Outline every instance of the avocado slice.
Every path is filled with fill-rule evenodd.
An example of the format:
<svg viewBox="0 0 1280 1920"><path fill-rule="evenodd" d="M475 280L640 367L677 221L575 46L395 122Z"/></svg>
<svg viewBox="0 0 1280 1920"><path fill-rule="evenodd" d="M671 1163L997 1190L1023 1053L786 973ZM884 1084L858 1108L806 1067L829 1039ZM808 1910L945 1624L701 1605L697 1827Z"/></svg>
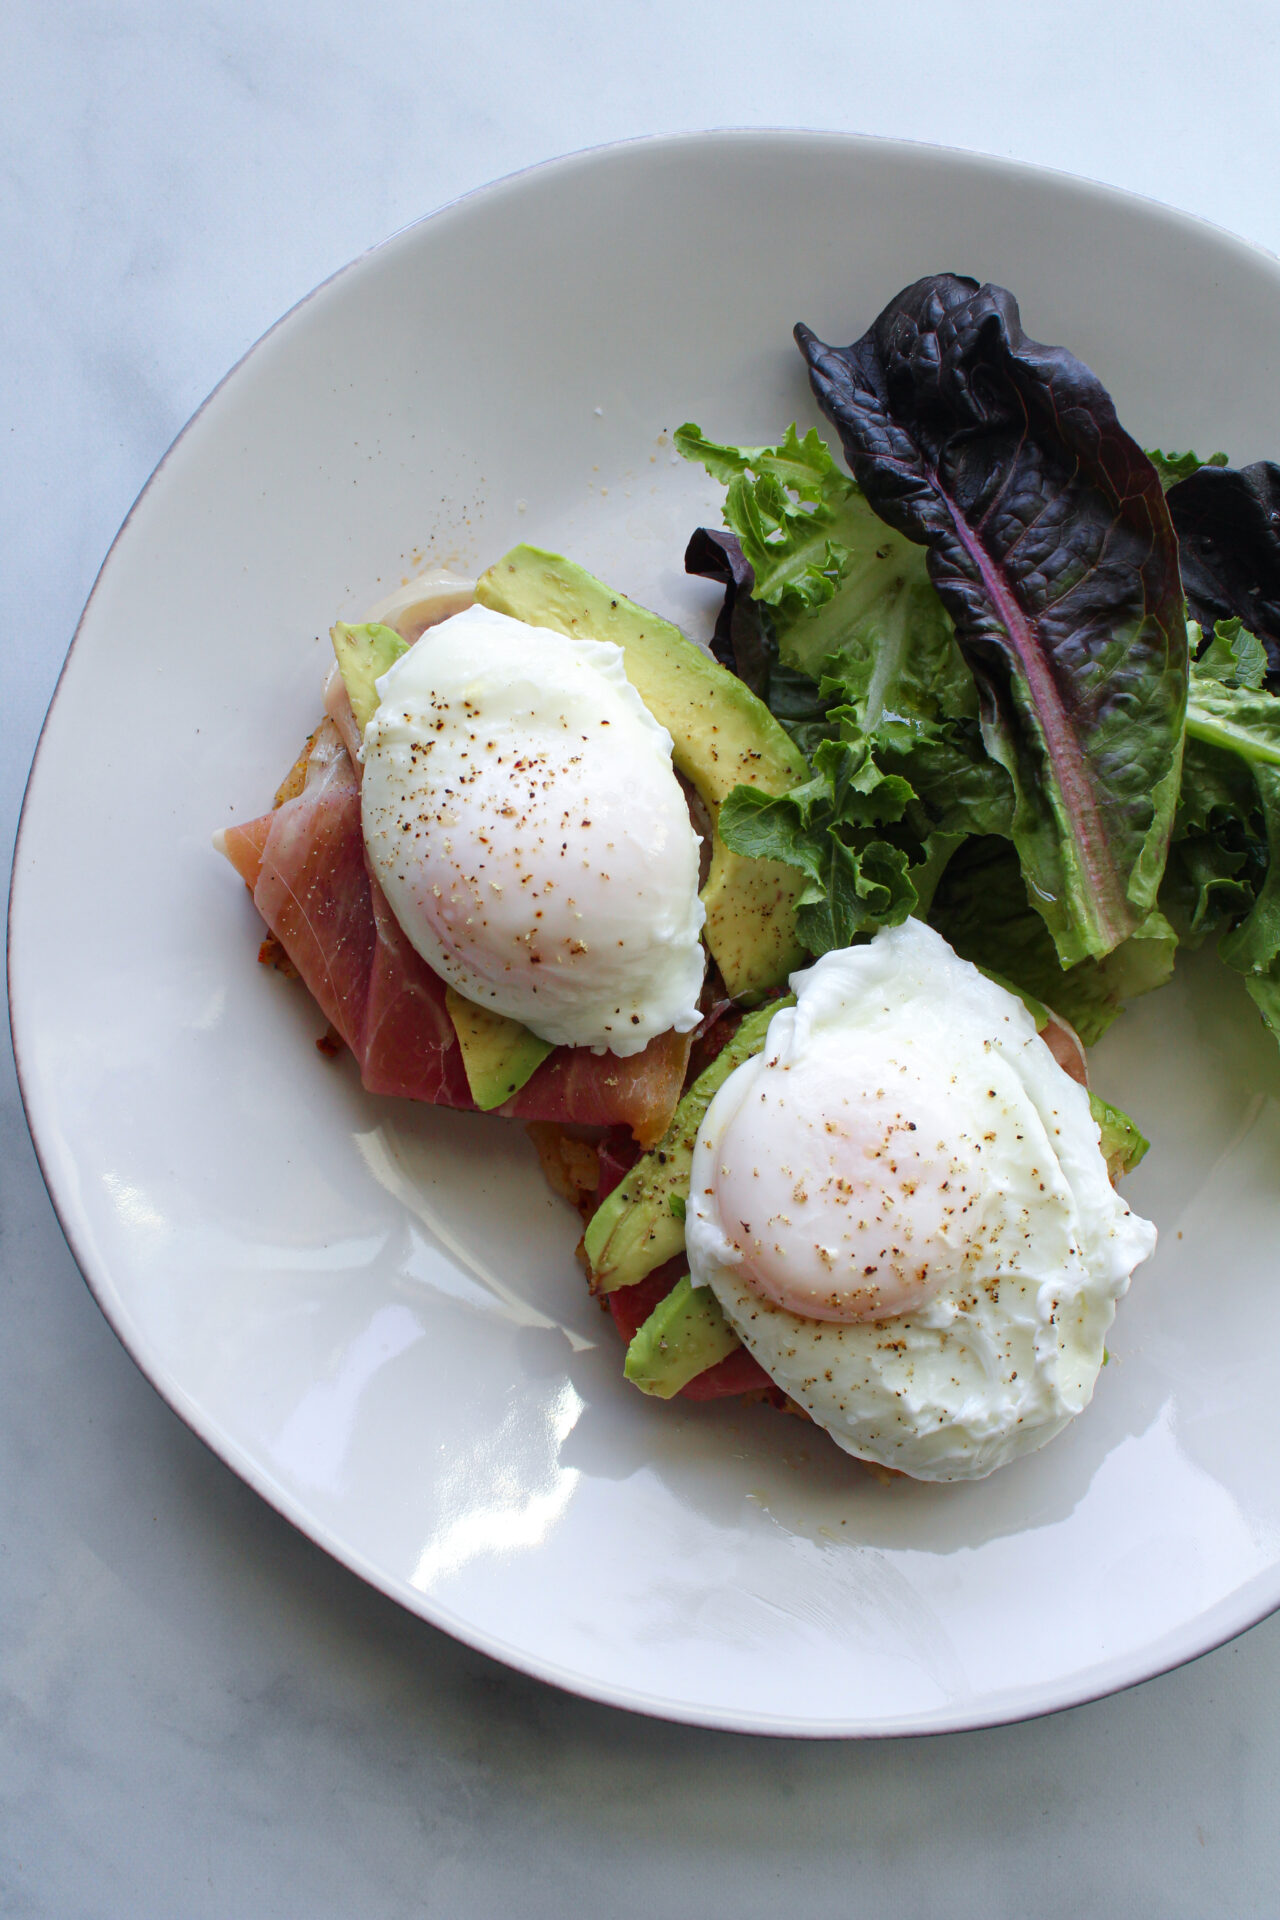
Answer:
<svg viewBox="0 0 1280 1920"><path fill-rule="evenodd" d="M1149 1142L1125 1113L1091 1092L1089 1098L1091 1115L1099 1128L1101 1148L1112 1183L1129 1173L1139 1164L1149 1149Z"/></svg>
<svg viewBox="0 0 1280 1920"><path fill-rule="evenodd" d="M692 1379L739 1347L740 1338L728 1321L715 1296L708 1287L694 1287L686 1274L639 1328L629 1345L624 1366L625 1377L643 1392L668 1400Z"/></svg>
<svg viewBox="0 0 1280 1920"><path fill-rule="evenodd" d="M677 1255L684 1246L683 1201L688 1191L692 1157L701 1123L713 1096L735 1068L762 1048L770 1021L780 1007L795 1004L790 995L747 1015L730 1041L681 1098L668 1130L656 1147L640 1158L590 1219L584 1238L584 1248L597 1290L607 1293L638 1282L657 1266Z"/></svg>
<svg viewBox="0 0 1280 1920"><path fill-rule="evenodd" d="M519 1023L470 1001L450 987L446 987L446 1006L460 1045L469 1088L477 1107L485 1112L502 1104L519 1090L553 1049L553 1044L535 1035Z"/></svg>
<svg viewBox="0 0 1280 1920"><path fill-rule="evenodd" d="M408 643L391 627L376 623L355 625L339 622L330 630L338 665L343 677L357 727L362 736L379 703L375 682L408 650Z"/></svg>
<svg viewBox="0 0 1280 1920"><path fill-rule="evenodd" d="M804 758L762 701L669 623L611 590L591 574L556 553L521 544L482 575L476 587L476 601L533 625L617 644L623 651L625 672L651 713L672 734L674 766L691 781L716 823L721 803L737 784L748 784L777 795L808 777ZM733 999L751 1001L780 984L806 957L795 936L794 912L805 877L781 863L748 858L728 850L716 832L713 838L710 873L701 895L706 909L705 939Z"/></svg>

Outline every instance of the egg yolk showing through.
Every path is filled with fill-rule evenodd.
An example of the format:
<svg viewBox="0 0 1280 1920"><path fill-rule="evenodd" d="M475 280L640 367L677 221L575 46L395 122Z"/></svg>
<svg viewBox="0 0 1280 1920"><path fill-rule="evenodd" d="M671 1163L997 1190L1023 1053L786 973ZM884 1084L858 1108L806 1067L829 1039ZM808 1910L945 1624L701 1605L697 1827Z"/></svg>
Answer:
<svg viewBox="0 0 1280 1920"><path fill-rule="evenodd" d="M726 1126L713 1172L715 1208L743 1274L767 1299L813 1319L862 1320L907 1312L982 1262L989 1230L972 1145L953 1113L907 1064L846 1046L792 1064L764 1062L753 1089Z"/></svg>

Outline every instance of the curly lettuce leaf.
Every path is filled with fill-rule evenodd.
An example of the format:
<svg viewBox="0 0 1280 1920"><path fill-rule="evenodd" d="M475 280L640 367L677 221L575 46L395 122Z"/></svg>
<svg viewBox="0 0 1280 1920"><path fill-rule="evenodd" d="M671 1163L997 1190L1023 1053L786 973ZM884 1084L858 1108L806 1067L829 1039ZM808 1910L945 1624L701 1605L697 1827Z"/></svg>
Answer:
<svg viewBox="0 0 1280 1920"><path fill-rule="evenodd" d="M1173 485L1197 472L1204 466L1225 467L1228 463L1228 455L1223 452L1215 452L1203 460L1191 450L1181 453L1170 452L1166 453L1158 449L1147 449L1147 455L1156 470L1166 494Z"/></svg>
<svg viewBox="0 0 1280 1920"><path fill-rule="evenodd" d="M1256 785L1247 760L1221 747L1191 738L1185 746L1179 807L1159 901L1183 945L1193 950L1230 928L1248 913L1267 875L1268 857L1265 829L1259 815Z"/></svg>
<svg viewBox="0 0 1280 1920"><path fill-rule="evenodd" d="M872 737L876 761L884 772L897 774L910 784L928 821L927 832L951 835L987 834L1010 835L1014 809L1014 790L1005 769L987 756L977 721L966 719L939 722L895 716L884 718Z"/></svg>
<svg viewBox="0 0 1280 1920"><path fill-rule="evenodd" d="M954 640L950 620L930 581L922 550L884 524L813 428L802 439L793 424L778 447L737 447L711 441L691 422L675 432L676 448L728 484L723 515L751 581L748 591L767 616L780 664L816 683L825 677L839 682L845 702L857 705L862 729L870 732L887 710L930 716L978 715L977 688ZM722 550L726 535L708 534ZM735 582L740 600L743 574Z"/></svg>
<svg viewBox="0 0 1280 1920"><path fill-rule="evenodd" d="M1176 802L1189 655L1176 543L1158 474L1119 424L1109 396L1089 370L1062 349L1043 347L1024 335L1011 294L946 274L919 282L895 298L861 340L842 350L826 346L803 324L795 329L816 397L838 430L855 479L871 506L892 528L926 548L928 569L980 691L983 736L989 755L1007 769L1015 795L1012 834L1031 893L1065 968L1085 958L1101 959L1136 934L1154 908Z"/></svg>
<svg viewBox="0 0 1280 1920"><path fill-rule="evenodd" d="M834 596L848 552L848 543L866 509L848 475L841 472L826 445L813 428L802 439L793 424L778 447L737 447L710 441L694 423L684 423L674 434L675 447L685 457L700 462L712 476L726 484L725 523L737 536L744 559L752 571L754 597L791 618L826 604Z"/></svg>
<svg viewBox="0 0 1280 1920"><path fill-rule="evenodd" d="M798 900L795 920L800 940L815 955L848 945L858 937L901 922L916 909L920 898L911 881L909 851L887 839L882 829L899 823L915 798L907 780L880 772L865 743L825 740L815 749L812 778L779 798L740 785L723 802L717 826L730 849L750 857L779 860L803 871L807 883Z"/></svg>

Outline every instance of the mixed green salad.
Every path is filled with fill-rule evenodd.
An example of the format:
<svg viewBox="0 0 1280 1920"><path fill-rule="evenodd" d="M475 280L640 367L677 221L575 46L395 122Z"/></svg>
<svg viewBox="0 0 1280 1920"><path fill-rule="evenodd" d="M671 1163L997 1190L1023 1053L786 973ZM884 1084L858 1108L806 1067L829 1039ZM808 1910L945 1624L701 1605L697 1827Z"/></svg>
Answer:
<svg viewBox="0 0 1280 1920"><path fill-rule="evenodd" d="M731 850L784 862L804 874L797 931L815 956L920 914L967 957L1055 1010L1092 1044L1128 998L1168 979L1177 949L1212 941L1280 1037L1280 473L1276 465L1231 469L1224 455L1146 453L1122 428L1106 389L1070 352L1029 340L1009 292L948 273L905 288L854 346L834 349L796 327L818 404L841 440L847 471L815 429L761 448L716 442L691 423L677 430L677 448L725 484L724 529L698 529L685 564L726 586L713 651L765 701L807 757L809 778L779 798L740 785L721 807L718 830Z"/></svg>

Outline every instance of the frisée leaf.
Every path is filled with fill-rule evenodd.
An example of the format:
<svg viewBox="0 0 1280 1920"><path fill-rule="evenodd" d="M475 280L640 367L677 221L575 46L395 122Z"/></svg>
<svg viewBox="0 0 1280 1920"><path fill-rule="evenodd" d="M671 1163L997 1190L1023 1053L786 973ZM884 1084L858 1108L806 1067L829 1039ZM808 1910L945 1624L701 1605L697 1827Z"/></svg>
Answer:
<svg viewBox="0 0 1280 1920"><path fill-rule="evenodd" d="M1148 449L1148 456L1155 468L1166 493L1174 485L1198 471L1202 466L1225 467L1228 463L1228 454L1218 451L1203 460L1190 449L1184 453L1166 452L1158 449Z"/></svg>
<svg viewBox="0 0 1280 1920"><path fill-rule="evenodd" d="M729 847L745 856L782 861L803 871L808 881L797 902L796 927L800 939L815 955L849 945L859 935L902 922L917 907L919 897L910 879L908 851L885 838L880 829L900 821L915 795L906 779L879 771L865 743L825 739L813 754L814 777L777 799L740 785L724 801L717 826Z"/></svg>
<svg viewBox="0 0 1280 1920"><path fill-rule="evenodd" d="M690 547L705 556L707 540L728 556L727 539L736 536L738 557L720 562L733 571L737 608L745 582L757 608L764 610L781 665L814 681L836 679L860 706L863 728L872 729L883 712L904 705L929 715L979 713L973 678L955 644L950 621L930 581L925 554L878 517L814 429L801 438L793 424L778 447L736 447L712 441L690 422L674 434L677 449L727 483L724 517L729 536L700 529ZM725 572L696 562L692 569L724 580Z"/></svg>

